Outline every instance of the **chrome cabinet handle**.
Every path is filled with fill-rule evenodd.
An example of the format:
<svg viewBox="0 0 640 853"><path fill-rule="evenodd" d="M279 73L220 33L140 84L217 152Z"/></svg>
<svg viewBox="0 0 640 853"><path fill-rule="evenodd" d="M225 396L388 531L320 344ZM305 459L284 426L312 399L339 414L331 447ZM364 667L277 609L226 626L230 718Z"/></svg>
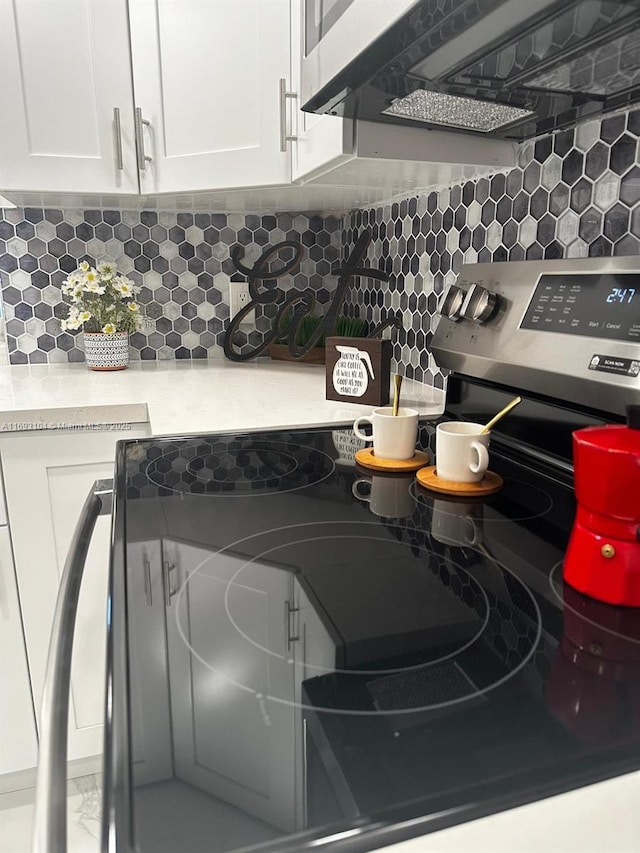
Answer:
<svg viewBox="0 0 640 853"><path fill-rule="evenodd" d="M307 797L308 787L308 739L307 718L303 716L303 751L302 760L303 764L302 773L302 786L303 810L302 808L303 829L306 829L308 825L308 801Z"/></svg>
<svg viewBox="0 0 640 853"><path fill-rule="evenodd" d="M163 563L163 580L164 590L165 606L172 607L172 597L176 594L177 590L172 589L172 584L171 579L173 571L177 568L176 564L167 559Z"/></svg>
<svg viewBox="0 0 640 853"><path fill-rule="evenodd" d="M151 581L151 564L146 551L143 551L144 582L147 605L153 607L152 579Z"/></svg>
<svg viewBox="0 0 640 853"><path fill-rule="evenodd" d="M120 107L113 107L113 121L115 141L115 152L116 170L123 171L124 167L121 124L120 111Z"/></svg>
<svg viewBox="0 0 640 853"><path fill-rule="evenodd" d="M287 99L297 99L299 95L295 92L287 91L287 84L285 78L280 78L279 83L279 100L280 122L280 152L287 152L287 141L296 141L299 136L287 134L286 103Z"/></svg>
<svg viewBox="0 0 640 853"><path fill-rule="evenodd" d="M150 126L150 121L143 118L141 107L135 107L135 132L138 167L140 171L145 171L147 167L147 162L152 162L153 158L145 153L143 126Z"/></svg>
<svg viewBox="0 0 640 853"><path fill-rule="evenodd" d="M288 600L285 600L284 606L285 610L285 634L287 649L289 653L291 650L292 643L300 640L299 634L295 632L292 636L291 630L292 626L291 621L291 616L299 613L299 608L292 606Z"/></svg>
<svg viewBox="0 0 640 853"><path fill-rule="evenodd" d="M95 483L84 503L65 563L56 601L47 661L43 696L41 708L33 844L33 853L65 853L67 846L66 811L68 724L72 651L79 594L89 546L98 515L111 513L113 481L103 480Z"/></svg>

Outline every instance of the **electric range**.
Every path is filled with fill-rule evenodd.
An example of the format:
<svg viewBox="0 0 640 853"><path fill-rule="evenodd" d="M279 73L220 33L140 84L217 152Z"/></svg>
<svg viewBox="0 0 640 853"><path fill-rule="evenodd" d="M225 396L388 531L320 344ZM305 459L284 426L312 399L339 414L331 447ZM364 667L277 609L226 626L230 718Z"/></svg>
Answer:
<svg viewBox="0 0 640 853"><path fill-rule="evenodd" d="M420 424L419 447L433 454L437 420L488 420L518 388L524 401L492 434L490 467L504 478L503 490L489 497L459 500L425 491L411 475L383 475L360 468L353 457L358 446L349 426L127 441L118 445L110 593L103 843L142 852L332 849L364 851L640 768L640 610L596 603L563 584L562 561L575 513L571 463L571 432L578 427L621 419L622 404L638 400L637 376L590 369L591 349L624 361L627 338L596 339L552 330L564 339L565 362L553 367L551 342L535 359L526 331L531 305L548 311L539 271L528 283L521 264L484 265L500 284L478 280L478 269L463 268L457 284L463 296L461 317L455 317L453 293L444 294L434 349L444 367L451 367L445 414ZM594 289L634 285L624 258L591 278L569 282L569 317L587 323ZM590 382L605 406L586 406ZM565 374L564 396L555 393L555 368ZM620 335L640 328L636 300L629 324ZM499 267L510 267L519 282L510 289ZM497 352L493 369L483 348L490 337ZM571 359L574 343L587 353L587 364ZM511 375L504 369L511 346ZM619 314L600 312L614 324Z"/></svg>

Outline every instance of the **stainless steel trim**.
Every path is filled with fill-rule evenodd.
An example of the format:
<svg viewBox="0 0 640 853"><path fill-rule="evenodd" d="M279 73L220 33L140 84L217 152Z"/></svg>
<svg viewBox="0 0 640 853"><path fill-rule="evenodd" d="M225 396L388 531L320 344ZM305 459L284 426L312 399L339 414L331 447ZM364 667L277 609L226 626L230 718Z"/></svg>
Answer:
<svg viewBox="0 0 640 853"><path fill-rule="evenodd" d="M150 127L150 121L143 118L141 107L135 107L135 129L136 147L138 163L138 169L141 171L146 171L148 161L152 162L153 158L145 153L144 137L143 126Z"/></svg>
<svg viewBox="0 0 640 853"><path fill-rule="evenodd" d="M376 2L369 0L355 0L315 47L302 59L301 76L301 96L303 105L315 95L363 51L416 4L418 0L387 0Z"/></svg>
<svg viewBox="0 0 640 853"><path fill-rule="evenodd" d="M33 842L33 853L65 853L67 848L66 791L69 701L72 652L78 600L89 545L98 516L111 512L112 481L101 480L95 483L85 501L75 530L64 568L58 592L51 633L40 718L39 742Z"/></svg>
<svg viewBox="0 0 640 853"><path fill-rule="evenodd" d="M280 152L287 152L287 141L297 141L299 136L287 134L286 103L287 99L297 99L299 95L295 92L287 91L287 82L285 78L280 78L279 83L279 104L280 126Z"/></svg>
<svg viewBox="0 0 640 853"><path fill-rule="evenodd" d="M120 171L124 170L123 150L122 141L122 133L120 113L120 107L113 107L113 121L115 141L115 152L116 170Z"/></svg>
<svg viewBox="0 0 640 853"><path fill-rule="evenodd" d="M131 812L132 761L129 728L127 687L129 676L129 664L126 574L127 570L124 511L118 509L115 493L112 519L109 573L106 666L106 678L102 802L101 853L135 853L133 818ZM116 469L120 475L116 487L119 494L125 494L125 442L119 442L116 449Z"/></svg>

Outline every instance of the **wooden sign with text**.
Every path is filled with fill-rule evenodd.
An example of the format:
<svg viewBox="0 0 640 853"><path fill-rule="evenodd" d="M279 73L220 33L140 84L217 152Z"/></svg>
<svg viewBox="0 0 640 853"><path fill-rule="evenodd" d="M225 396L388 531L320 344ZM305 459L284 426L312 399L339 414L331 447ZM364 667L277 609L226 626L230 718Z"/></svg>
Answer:
<svg viewBox="0 0 640 853"><path fill-rule="evenodd" d="M326 338L326 399L377 406L384 406L390 401L390 366L392 350L392 341L371 338L330 337Z"/></svg>

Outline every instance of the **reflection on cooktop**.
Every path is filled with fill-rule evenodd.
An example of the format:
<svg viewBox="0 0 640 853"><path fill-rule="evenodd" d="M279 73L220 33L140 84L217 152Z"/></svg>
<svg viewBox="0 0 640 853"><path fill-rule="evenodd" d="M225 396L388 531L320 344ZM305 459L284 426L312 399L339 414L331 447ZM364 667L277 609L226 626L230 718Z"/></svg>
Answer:
<svg viewBox="0 0 640 853"><path fill-rule="evenodd" d="M192 654L222 686L253 693L266 714L269 703L293 703L286 686L286 669L296 678L329 680L333 686L331 703L325 709L334 713L380 715L432 710L476 698L504 684L526 665L536 650L541 630L541 615L533 595L517 577L493 560L474 566L473 573L451 558L397 541L375 523L296 524L232 543L234 552L252 552L252 558L238 560L223 549L210 555L188 575L177 596L176 624L182 640ZM286 608L287 636L298 634L300 605L286 605L279 591L287 588L290 581L298 583L325 627L336 639L337 652L330 662L301 661L292 650L292 644L252 615L247 590L257 589L274 600L276 614ZM224 650L192 633L189 615L195 596L199 607L208 607L217 620L224 620L235 630L227 632ZM250 674L263 672L266 660L272 671L282 671L283 678L270 680L270 692Z"/></svg>
<svg viewBox="0 0 640 853"><path fill-rule="evenodd" d="M485 508L484 521L523 521L539 517L548 513L553 507L553 500L548 492L524 481L508 478L498 493L482 498L451 497L430 492L414 481L411 485L411 492L416 503L427 506L433 506L437 503L439 511L453 515L460 515L459 506L472 504L481 505Z"/></svg>
<svg viewBox="0 0 640 853"><path fill-rule="evenodd" d="M574 589L562 580L562 561L553 567L549 575L549 584L554 595L563 606L566 624L568 618L573 625L581 624L587 632L597 630L612 638L616 638L628 644L629 654L633 661L640 664L640 608L611 605L591 598ZM607 657L600 642L596 650L604 660Z"/></svg>
<svg viewBox="0 0 640 853"><path fill-rule="evenodd" d="M607 604L590 598L562 582L562 564L558 563L551 572L549 582L554 595L564 604L563 618L564 630L562 640L554 659L547 687L547 702L552 713L573 734L586 742L600 744L619 741L622 736L640 738L640 609Z"/></svg>
<svg viewBox="0 0 640 853"><path fill-rule="evenodd" d="M145 474L150 482L157 486L160 495L179 493L198 495L236 497L248 495L267 495L276 492L289 492L317 483L331 476L335 467L333 459L319 449L285 441L264 440L254 437L239 436L203 439L196 443L181 443L177 447L169 448L148 463Z"/></svg>

